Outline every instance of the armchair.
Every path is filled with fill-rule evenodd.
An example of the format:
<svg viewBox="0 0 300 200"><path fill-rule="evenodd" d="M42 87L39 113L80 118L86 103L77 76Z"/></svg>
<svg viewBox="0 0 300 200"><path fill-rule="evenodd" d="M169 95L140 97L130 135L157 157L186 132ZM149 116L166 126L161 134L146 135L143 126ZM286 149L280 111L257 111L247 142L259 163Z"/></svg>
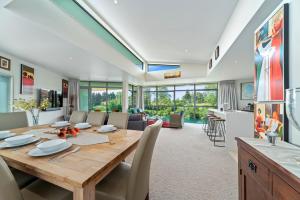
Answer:
<svg viewBox="0 0 300 200"><path fill-rule="evenodd" d="M184 124L184 114L185 113L182 112L178 113L170 114L170 122L169 127L172 128L182 128Z"/></svg>

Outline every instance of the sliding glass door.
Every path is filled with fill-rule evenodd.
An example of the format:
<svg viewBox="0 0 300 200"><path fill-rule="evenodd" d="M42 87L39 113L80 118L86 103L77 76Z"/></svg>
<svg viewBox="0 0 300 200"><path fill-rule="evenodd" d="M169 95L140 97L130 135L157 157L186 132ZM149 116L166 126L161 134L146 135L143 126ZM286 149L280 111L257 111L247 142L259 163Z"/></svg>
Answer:
<svg viewBox="0 0 300 200"><path fill-rule="evenodd" d="M178 113L182 111L184 112L184 117L186 122L197 123L202 123L206 120L206 116L209 108L216 108L217 106L218 87L216 83L204 83L200 84L178 85L160 86L144 87L144 99L145 111L148 115L153 116L158 116L162 117L167 120L171 113Z"/></svg>
<svg viewBox="0 0 300 200"><path fill-rule="evenodd" d="M0 75L0 112L6 112L10 111L10 77Z"/></svg>

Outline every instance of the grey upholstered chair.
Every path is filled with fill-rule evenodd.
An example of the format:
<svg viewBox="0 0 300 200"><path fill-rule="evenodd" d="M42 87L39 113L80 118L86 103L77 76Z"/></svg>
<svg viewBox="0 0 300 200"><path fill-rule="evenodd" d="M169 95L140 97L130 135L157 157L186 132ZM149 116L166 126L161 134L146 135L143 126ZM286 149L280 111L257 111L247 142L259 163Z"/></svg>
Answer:
<svg viewBox="0 0 300 200"><path fill-rule="evenodd" d="M6 130L18 128L28 127L28 122L26 112L10 112L6 113L0 113L0 130ZM29 175L16 169L14 169L12 168L11 170L17 183L20 189L24 187L35 180L36 180L36 177Z"/></svg>
<svg viewBox="0 0 300 200"><path fill-rule="evenodd" d="M104 112L90 112L87 117L86 123L87 122L92 125L95 126L99 126L103 125L106 117L106 113Z"/></svg>
<svg viewBox="0 0 300 200"><path fill-rule="evenodd" d="M75 124L77 123L81 123L86 121L86 112L80 111L73 111L70 117L70 118L69 122Z"/></svg>
<svg viewBox="0 0 300 200"><path fill-rule="evenodd" d="M128 113L117 112L113 112L109 114L109 116L107 124L111 124L120 129L127 129L128 121Z"/></svg>
<svg viewBox="0 0 300 200"><path fill-rule="evenodd" d="M131 166L125 163L122 163L118 166L105 178L96 186L96 195L97 199L106 200L143 200L149 198L149 178L152 155L156 140L163 122L159 119L156 123L147 127L146 128L141 138L134 156L133 162Z"/></svg>
<svg viewBox="0 0 300 200"><path fill-rule="evenodd" d="M61 188L55 186L47 182L39 180L34 182L27 187L21 190L19 189L17 184L9 168L3 159L0 156L0 175L1 179L0 184L0 200L46 200L44 199L51 200L63 200L72 199L72 193Z"/></svg>
<svg viewBox="0 0 300 200"><path fill-rule="evenodd" d="M28 127L28 122L26 112L10 112L6 113L0 113L0 130L6 130L18 128Z"/></svg>

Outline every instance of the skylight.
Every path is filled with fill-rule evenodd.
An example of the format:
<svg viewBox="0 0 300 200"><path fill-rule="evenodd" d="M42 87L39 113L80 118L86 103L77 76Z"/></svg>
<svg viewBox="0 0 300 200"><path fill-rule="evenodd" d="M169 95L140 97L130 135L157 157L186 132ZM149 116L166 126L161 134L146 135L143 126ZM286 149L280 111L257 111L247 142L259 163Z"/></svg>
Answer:
<svg viewBox="0 0 300 200"><path fill-rule="evenodd" d="M148 64L148 72L162 71L171 70L179 69L180 67L180 65L174 65L158 64Z"/></svg>

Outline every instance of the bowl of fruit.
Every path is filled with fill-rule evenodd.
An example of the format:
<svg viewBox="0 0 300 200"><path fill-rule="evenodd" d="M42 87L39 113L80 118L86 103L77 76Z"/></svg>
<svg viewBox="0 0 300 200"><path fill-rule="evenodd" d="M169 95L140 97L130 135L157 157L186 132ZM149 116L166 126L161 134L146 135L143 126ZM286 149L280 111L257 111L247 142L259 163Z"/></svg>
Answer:
<svg viewBox="0 0 300 200"><path fill-rule="evenodd" d="M61 138L65 138L63 139L70 137L76 137L79 133L80 129L79 131L79 128L65 127L66 128L62 128L59 130L58 137Z"/></svg>

